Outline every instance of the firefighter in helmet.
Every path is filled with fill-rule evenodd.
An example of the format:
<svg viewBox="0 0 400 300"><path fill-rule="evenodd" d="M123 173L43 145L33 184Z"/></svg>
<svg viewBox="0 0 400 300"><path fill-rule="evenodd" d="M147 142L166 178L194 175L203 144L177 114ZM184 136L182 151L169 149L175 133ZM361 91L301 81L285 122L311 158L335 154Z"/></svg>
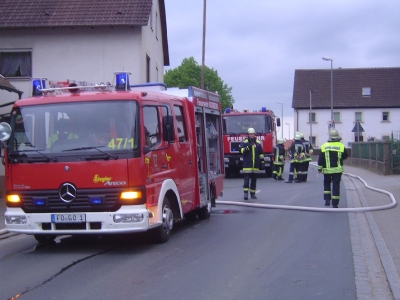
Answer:
<svg viewBox="0 0 400 300"><path fill-rule="evenodd" d="M293 181L299 183L301 182L301 164L304 158L304 146L302 142L301 141L300 133L296 132L294 137L294 141L291 146L289 151L290 163L289 177L287 181L284 182L288 183L292 183ZM294 181L294 176L295 172L297 175L297 177Z"/></svg>
<svg viewBox="0 0 400 300"><path fill-rule="evenodd" d="M303 133L300 133L301 141L303 143L304 147L305 155L304 159L302 163L302 172L301 174L302 182L306 182L307 180L308 174L309 164L312 159L311 160L311 156L313 153L313 148L311 142L307 140L305 140L304 135Z"/></svg>
<svg viewBox="0 0 400 300"><path fill-rule="evenodd" d="M321 146L318 161L318 172L323 173L324 177L324 194L325 206L329 206L332 199L332 208L338 208L340 197L340 186L341 178L343 171L343 162L348 156L346 149L341 141L340 143L341 138L337 129L333 128L328 133L329 137L328 141Z"/></svg>
<svg viewBox="0 0 400 300"><path fill-rule="evenodd" d="M240 152L243 156L243 163L244 183L243 187L244 195L244 200L248 200L248 194L250 190L251 199L257 199L256 194L255 196L256 190L257 175L260 170L265 170L265 164L263 152L261 142L256 138L256 134L254 128L248 128L247 132L249 136L240 143L239 148Z"/></svg>
<svg viewBox="0 0 400 300"><path fill-rule="evenodd" d="M284 180L282 177L285 161L285 156L284 139L279 137L278 142L278 143L274 148L273 175L272 174L273 179L278 180Z"/></svg>

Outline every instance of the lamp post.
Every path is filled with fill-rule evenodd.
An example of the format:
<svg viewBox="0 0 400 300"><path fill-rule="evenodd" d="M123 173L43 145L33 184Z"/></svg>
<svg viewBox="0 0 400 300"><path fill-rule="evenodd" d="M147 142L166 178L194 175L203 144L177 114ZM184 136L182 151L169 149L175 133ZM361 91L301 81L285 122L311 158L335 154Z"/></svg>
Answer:
<svg viewBox="0 0 400 300"><path fill-rule="evenodd" d="M322 57L322 59L326 61L330 61L331 63L331 121L333 121L333 60L332 58Z"/></svg>
<svg viewBox="0 0 400 300"><path fill-rule="evenodd" d="M277 102L279 105L280 103L282 107L281 108L281 122L282 126L281 131L281 136L283 140L283 103L278 101Z"/></svg>
<svg viewBox="0 0 400 300"><path fill-rule="evenodd" d="M289 140L291 138L290 131L290 124L289 123L285 123L287 126L288 124L289 132Z"/></svg>
<svg viewBox="0 0 400 300"><path fill-rule="evenodd" d="M203 5L203 26L202 45L202 58L201 77L201 89L204 89L204 80L205 74L204 76L205 68L205 47L206 29L206 0L204 0Z"/></svg>
<svg viewBox="0 0 400 300"><path fill-rule="evenodd" d="M309 117L310 131L310 135L309 140L312 146L312 95L313 91L309 91L310 97L310 108Z"/></svg>

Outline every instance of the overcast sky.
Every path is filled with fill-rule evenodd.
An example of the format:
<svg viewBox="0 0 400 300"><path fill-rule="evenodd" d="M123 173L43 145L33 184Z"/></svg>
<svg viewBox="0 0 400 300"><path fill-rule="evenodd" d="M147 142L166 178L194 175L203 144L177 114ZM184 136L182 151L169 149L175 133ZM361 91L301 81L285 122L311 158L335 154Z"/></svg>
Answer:
<svg viewBox="0 0 400 300"><path fill-rule="evenodd" d="M232 95L235 100L234 107L238 109L247 108L254 110L265 106L273 110L276 115L281 116L283 107L277 101L283 102L284 122L290 121L293 127L293 111L291 107L293 89L294 73L296 69L330 69L330 62L322 60L323 56L333 58L333 68L400 67L400 0L247 0L207 0L206 44L205 65L214 68L225 83L232 88ZM184 58L193 57L201 66L202 54L203 0L165 0L167 23L170 65L167 69L178 67ZM288 136L288 129L284 129L284 135Z"/></svg>

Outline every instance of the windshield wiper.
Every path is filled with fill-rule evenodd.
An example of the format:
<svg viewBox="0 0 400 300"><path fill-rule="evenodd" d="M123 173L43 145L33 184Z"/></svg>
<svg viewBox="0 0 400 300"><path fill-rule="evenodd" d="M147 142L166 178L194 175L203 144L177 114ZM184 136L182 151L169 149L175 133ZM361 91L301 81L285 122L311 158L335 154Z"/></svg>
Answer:
<svg viewBox="0 0 400 300"><path fill-rule="evenodd" d="M39 151L43 151L47 149L29 149L27 150L18 150L18 152L35 152L41 155L47 159L53 161L53 162L57 162L58 160L57 158L51 157ZM38 159L30 158L28 162L40 162L44 160Z"/></svg>
<svg viewBox="0 0 400 300"><path fill-rule="evenodd" d="M63 152L72 151L86 150L95 149L100 152L104 154L109 158L110 157L116 159L114 160L118 159L118 157L117 155L113 155L104 151L103 151L97 148L104 147L106 146L92 146L90 147L79 147L70 149L62 150ZM103 158L98 156L97 157L93 157L94 159Z"/></svg>

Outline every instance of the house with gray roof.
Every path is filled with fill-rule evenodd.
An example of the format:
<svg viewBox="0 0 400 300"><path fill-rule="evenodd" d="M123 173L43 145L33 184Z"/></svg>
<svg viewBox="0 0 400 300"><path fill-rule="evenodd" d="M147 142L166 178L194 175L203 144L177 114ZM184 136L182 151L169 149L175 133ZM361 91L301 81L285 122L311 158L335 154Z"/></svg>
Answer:
<svg viewBox="0 0 400 300"><path fill-rule="evenodd" d="M130 72L130 84L139 84L149 82L163 82L164 66L169 66L169 57L165 9L164 0L37 0L33 1L19 0L1 0L0 5L0 72L13 87L23 92L22 99L32 95L31 78L44 78L55 81L85 81L89 83L113 82L115 72L125 71ZM0 105L16 99L12 94L0 89Z"/></svg>
<svg viewBox="0 0 400 300"><path fill-rule="evenodd" d="M316 148L323 144L328 138L327 134L330 127L334 125L342 137L342 141L347 147L351 142L360 141L389 139L392 133L400 131L400 67L391 68L362 68L346 69L342 68L334 69L301 69L295 70L292 106L294 110L294 130L304 133L305 138L310 140Z"/></svg>

